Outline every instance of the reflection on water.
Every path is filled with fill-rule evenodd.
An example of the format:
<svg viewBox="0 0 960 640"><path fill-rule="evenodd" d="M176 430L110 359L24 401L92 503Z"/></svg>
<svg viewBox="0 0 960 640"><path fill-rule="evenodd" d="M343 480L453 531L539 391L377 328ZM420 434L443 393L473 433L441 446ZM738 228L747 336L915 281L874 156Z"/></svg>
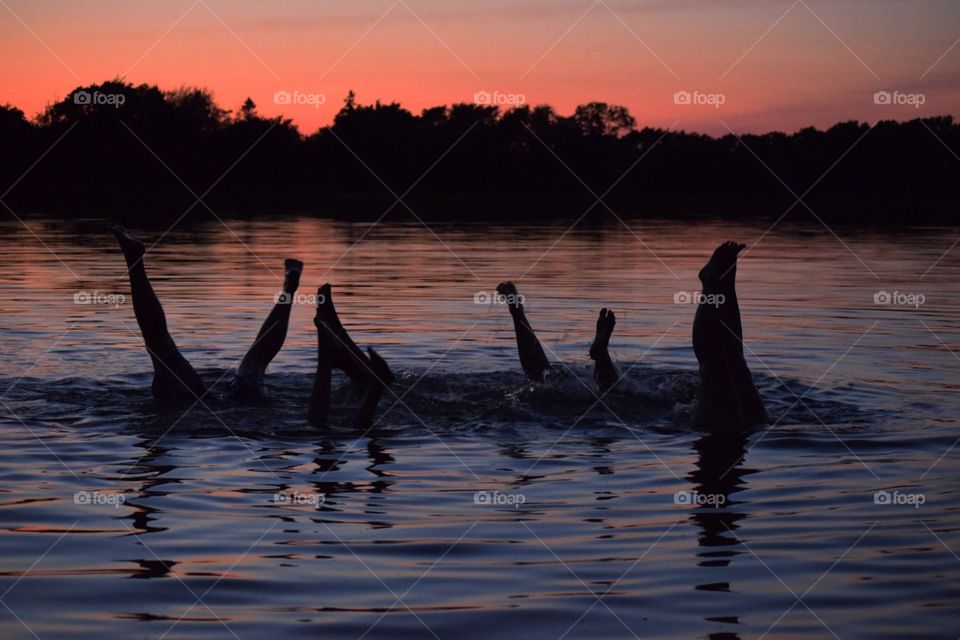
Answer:
<svg viewBox="0 0 960 640"><path fill-rule="evenodd" d="M2 357L0 361L0 533L0 633L4 637L451 637L955 638L960 589L957 442L958 256L948 252L958 230L828 232L818 227L648 221L621 225L485 225L353 224L297 217L267 222L236 220L171 230L149 254L148 265L178 343L210 382L229 375L273 301L284 256L305 260L304 291L330 280L346 324L361 344L377 346L400 375L372 432L309 429L303 417L315 345L309 305L297 305L287 344L270 371L272 405L245 409L205 400L187 412L157 413L150 400L148 365L127 300L122 259L94 224L30 221L52 254L16 223L0 226ZM762 238L740 266L740 281L749 359L770 409L774 428L749 434L693 433L682 420L697 377L689 339L693 308L674 297L697 290L696 271L719 239L752 241ZM518 281L532 320L557 366L541 389L529 389L519 374L509 317L503 308L473 302L506 277ZM627 379L597 404L586 353L598 307L614 307L619 321L611 349ZM920 306L873 303L882 291L925 295ZM347 416L358 394L338 377L338 415ZM74 304L83 291L93 303Z"/></svg>
<svg viewBox="0 0 960 640"><path fill-rule="evenodd" d="M735 536L739 520L747 516L737 510L735 493L745 489L744 475L750 472L742 468L743 458L746 453L746 435L741 433L719 433L701 436L694 442L694 450L698 453L695 468L688 477L697 496L703 496L706 505L714 508L693 511L692 520L702 529L698 541L700 545L707 548L700 554L702 566L727 567L730 558L735 553L725 548L738 545ZM701 584L698 588L707 588Z"/></svg>

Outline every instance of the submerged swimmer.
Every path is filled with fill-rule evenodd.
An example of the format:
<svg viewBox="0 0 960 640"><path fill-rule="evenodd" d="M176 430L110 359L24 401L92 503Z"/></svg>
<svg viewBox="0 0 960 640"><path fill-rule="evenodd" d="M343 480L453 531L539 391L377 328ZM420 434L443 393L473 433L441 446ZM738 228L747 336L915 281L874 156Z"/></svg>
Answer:
<svg viewBox="0 0 960 640"><path fill-rule="evenodd" d="M543 382L545 372L550 365L542 347L525 314L522 298L512 282L505 282L498 285L496 290L505 300L513 320L520 361L524 372L531 381L538 382Z"/></svg>
<svg viewBox="0 0 960 640"><path fill-rule="evenodd" d="M228 393L240 399L251 397L257 398L262 397L264 376L268 365L277 354L284 343L289 324L289 319L293 303L293 295L298 287L303 268L303 262L293 259L286 259L284 264L285 268L285 275L282 293L259 330L252 347L248 351L239 366L235 377L230 386Z"/></svg>
<svg viewBox="0 0 960 640"><path fill-rule="evenodd" d="M145 245L119 226L114 226L109 229L116 238L126 260L135 315L154 368L152 389L155 400L165 404L175 404L203 398L209 390L200 376L180 352L168 330L164 310L146 274L144 262ZM259 399L263 394L263 380L266 368L279 351L285 340L292 305L290 301L299 284L304 263L288 258L285 263L284 296L280 297L263 324L253 344L244 357L230 386L230 394L242 400Z"/></svg>
<svg viewBox="0 0 960 640"><path fill-rule="evenodd" d="M360 406L350 423L351 428L369 428L373 423L373 418L382 393L395 379L387 364L371 347L365 355L350 337L340 322L332 301L330 284L325 284L317 291L317 306L314 322L317 329L318 344L316 373L308 409L308 420L317 427L325 424L330 408L330 392L332 369L337 368L345 372L352 380L366 385L366 390Z"/></svg>
<svg viewBox="0 0 960 640"><path fill-rule="evenodd" d="M543 382L545 371L551 366L542 347L526 316L522 300L515 285L511 282L504 282L497 286L497 292L505 299L513 321L521 366L528 378L534 382ZM607 391L619 378L608 352L609 341L615 325L614 311L603 308L597 321L596 335L589 352L590 357L595 361L594 377L602 391Z"/></svg>
<svg viewBox="0 0 960 640"><path fill-rule="evenodd" d="M112 226L111 230L119 244L127 263L135 315L154 369L152 388L155 399L166 406L201 400L210 390L196 371L178 349L167 327L164 310L146 274L144 263L145 246L120 226ZM355 426L367 426L371 424L380 395L394 379L385 361L371 349L366 356L349 336L340 322L333 305L329 285L325 285L318 292L317 316L315 320L320 338L317 374L309 407L310 422L322 423L329 408L330 369L337 368L345 372L351 380L367 387L365 397L351 424ZM293 296L299 285L304 264L298 260L286 259L283 291L261 327L253 344L244 356L226 395L241 402L263 398L263 386L266 369L283 345L288 329Z"/></svg>
<svg viewBox="0 0 960 640"><path fill-rule="evenodd" d="M597 321L595 338L589 350L589 356L595 362L594 377L600 390L605 393L620 379L608 351L609 341L616 322L614 311L602 307Z"/></svg>
<svg viewBox="0 0 960 640"><path fill-rule="evenodd" d="M699 275L703 287L693 326L693 346L700 368L700 379L692 419L694 426L707 429L738 429L756 425L766 421L766 412L743 355L742 325L735 287L737 255L746 245L727 242L719 246ZM498 286L497 291L506 297L514 323L521 366L528 377L535 382L543 382L543 372L550 366L541 346L526 317L516 287L509 281ZM590 358L595 362L594 377L601 392L607 392L620 379L608 351L609 341L616 323L614 311L603 308L598 317L595 337L589 351Z"/></svg>
<svg viewBox="0 0 960 640"><path fill-rule="evenodd" d="M743 331L735 284L738 254L746 245L726 241L719 246L699 274L702 285L702 294L696 311L693 329L693 346L700 368L700 381L693 413L693 425L702 428L739 428L753 426L765 422L767 414L759 393L754 384L743 354Z"/></svg>

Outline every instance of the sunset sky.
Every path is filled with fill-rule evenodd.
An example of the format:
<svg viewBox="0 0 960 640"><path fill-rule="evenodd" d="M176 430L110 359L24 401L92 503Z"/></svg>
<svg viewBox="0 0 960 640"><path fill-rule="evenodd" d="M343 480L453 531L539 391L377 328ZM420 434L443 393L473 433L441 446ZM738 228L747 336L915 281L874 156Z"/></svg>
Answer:
<svg viewBox="0 0 960 640"><path fill-rule="evenodd" d="M163 0L0 0L0 103L13 103L32 117L49 102L65 97L74 87L117 77L171 89L185 85L207 87L224 108L236 109L249 95L263 115L286 114L307 134L330 121L350 88L361 102L398 101L415 112L427 106L472 101L479 91L536 104L549 103L566 115L578 104L595 100L626 105L641 124L716 133L797 129L807 125L826 126L843 119L874 120L960 113L960 3L955 1L891 0L374 0ZM673 98L678 91L720 94L722 104L677 105ZM277 91L323 96L324 104L273 104ZM903 101L924 104L875 105L875 91L900 92Z"/></svg>

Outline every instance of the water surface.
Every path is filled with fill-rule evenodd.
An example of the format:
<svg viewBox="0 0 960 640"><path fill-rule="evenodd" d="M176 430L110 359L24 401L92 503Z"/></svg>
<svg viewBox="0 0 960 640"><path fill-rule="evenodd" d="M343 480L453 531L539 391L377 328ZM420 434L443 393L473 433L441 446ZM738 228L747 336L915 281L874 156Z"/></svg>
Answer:
<svg viewBox="0 0 960 640"><path fill-rule="evenodd" d="M135 230L152 245L146 263L179 346L210 383L226 383L280 289L284 256L306 261L302 295L330 280L343 320L359 344L376 346L399 376L373 431L312 430L303 419L314 363L315 336L308 297L295 306L287 344L270 369L271 407L237 408L208 397L189 409L158 414L149 395L150 366L131 310L123 260L97 223L36 219L0 223L0 448L0 634L5 638L127 637L560 638L957 638L960 615L960 499L957 470L960 273L959 229L828 230L817 224L641 221L537 224L351 223L291 216L265 221L233 220ZM690 429L684 419L697 376L690 336L697 271L719 240L748 242L738 275L749 362L771 412L771 425L749 436L713 436ZM510 318L504 306L477 303L503 279L512 279L526 298L528 314L555 366L543 388L529 388L519 373ZM611 351L626 379L609 396L597 397L586 353L600 306L615 308L618 320ZM356 391L337 377L335 422L346 418L357 401ZM877 304L877 293L890 292L894 304Z"/></svg>

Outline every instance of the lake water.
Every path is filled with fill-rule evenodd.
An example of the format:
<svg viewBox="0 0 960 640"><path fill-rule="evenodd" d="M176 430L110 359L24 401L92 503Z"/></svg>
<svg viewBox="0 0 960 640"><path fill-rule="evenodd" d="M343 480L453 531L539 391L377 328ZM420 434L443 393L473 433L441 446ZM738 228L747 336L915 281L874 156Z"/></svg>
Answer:
<svg viewBox="0 0 960 640"><path fill-rule="evenodd" d="M792 222L643 221L588 223L446 225L390 222L376 225L294 217L132 229L154 247L145 260L180 348L209 382L225 382L252 340L281 283L283 257L300 257L307 265L286 345L268 372L272 406L236 409L211 397L189 409L159 414L150 399L150 367L133 315L123 260L99 223L34 219L0 222L0 533L0 635L4 638L547 638L956 638L960 633L960 406L957 381L960 368L960 229L846 230ZM697 378L690 338L698 271L719 241L747 242L738 277L749 363L770 411L772 424L749 436L709 435L687 427L684 414ZM317 346L308 295L330 280L340 315L357 342L382 352L399 379L381 403L382 418L370 433L308 427L304 418ZM510 317L503 305L476 303L505 278L516 282L554 367L543 388L530 388L520 375ZM618 320L611 351L625 378L609 396L597 397L587 353L599 307L615 308ZM348 417L357 393L338 375L334 423Z"/></svg>

